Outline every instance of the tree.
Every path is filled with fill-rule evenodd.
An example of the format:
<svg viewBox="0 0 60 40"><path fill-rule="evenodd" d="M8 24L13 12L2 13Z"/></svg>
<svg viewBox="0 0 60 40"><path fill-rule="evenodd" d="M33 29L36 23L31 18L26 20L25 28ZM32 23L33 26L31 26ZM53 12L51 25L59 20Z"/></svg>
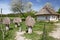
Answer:
<svg viewBox="0 0 60 40"><path fill-rule="evenodd" d="M24 16L22 13L25 12L31 8L31 5L29 1L27 0L11 0L11 10L14 12L20 13Z"/></svg>
<svg viewBox="0 0 60 40"><path fill-rule="evenodd" d="M58 13L60 14L60 7L57 12Z"/></svg>
<svg viewBox="0 0 60 40"><path fill-rule="evenodd" d="M31 11L31 8L33 4L30 2L28 2L26 7L28 8L25 8L30 10L27 11Z"/></svg>

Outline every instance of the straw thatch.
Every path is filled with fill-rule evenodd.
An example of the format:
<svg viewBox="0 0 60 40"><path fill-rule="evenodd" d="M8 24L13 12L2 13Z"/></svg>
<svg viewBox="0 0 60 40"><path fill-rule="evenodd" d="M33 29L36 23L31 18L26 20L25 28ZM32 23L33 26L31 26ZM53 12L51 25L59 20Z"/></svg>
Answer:
<svg viewBox="0 0 60 40"><path fill-rule="evenodd" d="M47 3L39 12L34 15L60 15L60 14L56 13L54 9L53 8L50 3Z"/></svg>
<svg viewBox="0 0 60 40"><path fill-rule="evenodd" d="M35 23L35 19L30 16L27 17L25 22L27 26L32 26L33 27Z"/></svg>
<svg viewBox="0 0 60 40"><path fill-rule="evenodd" d="M10 24L10 19L7 17L6 16L3 20L3 24Z"/></svg>
<svg viewBox="0 0 60 40"><path fill-rule="evenodd" d="M15 19L14 17L13 23L18 23L22 22L22 19L18 17L16 17Z"/></svg>

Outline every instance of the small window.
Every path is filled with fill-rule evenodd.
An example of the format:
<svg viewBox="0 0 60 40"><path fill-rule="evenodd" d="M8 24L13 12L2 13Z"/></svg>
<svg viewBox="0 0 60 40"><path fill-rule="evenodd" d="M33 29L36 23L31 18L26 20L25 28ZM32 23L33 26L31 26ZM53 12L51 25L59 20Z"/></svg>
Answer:
<svg viewBox="0 0 60 40"><path fill-rule="evenodd" d="M55 18L55 16L51 16L54 18Z"/></svg>

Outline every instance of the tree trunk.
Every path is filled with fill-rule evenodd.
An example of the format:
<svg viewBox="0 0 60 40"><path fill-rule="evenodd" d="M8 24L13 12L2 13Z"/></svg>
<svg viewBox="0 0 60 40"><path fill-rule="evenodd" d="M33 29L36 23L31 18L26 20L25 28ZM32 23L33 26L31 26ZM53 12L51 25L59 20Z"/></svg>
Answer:
<svg viewBox="0 0 60 40"><path fill-rule="evenodd" d="M9 29L9 25L6 24L6 31L10 30Z"/></svg>
<svg viewBox="0 0 60 40"><path fill-rule="evenodd" d="M18 26L19 28L20 33L22 31L19 23L15 23L15 27L17 28Z"/></svg>
<svg viewBox="0 0 60 40"><path fill-rule="evenodd" d="M22 31L20 23L18 23L19 31L21 32Z"/></svg>
<svg viewBox="0 0 60 40"><path fill-rule="evenodd" d="M19 28L19 32L21 32L22 31L20 26Z"/></svg>
<svg viewBox="0 0 60 40"><path fill-rule="evenodd" d="M16 29L18 25L16 22L15 25Z"/></svg>
<svg viewBox="0 0 60 40"><path fill-rule="evenodd" d="M20 27L20 24L19 23L15 23L15 27Z"/></svg>
<svg viewBox="0 0 60 40"><path fill-rule="evenodd" d="M20 23L19 24L18 22L17 27L20 27Z"/></svg>
<svg viewBox="0 0 60 40"><path fill-rule="evenodd" d="M28 28L28 33L31 34L32 32L32 27L30 25Z"/></svg>

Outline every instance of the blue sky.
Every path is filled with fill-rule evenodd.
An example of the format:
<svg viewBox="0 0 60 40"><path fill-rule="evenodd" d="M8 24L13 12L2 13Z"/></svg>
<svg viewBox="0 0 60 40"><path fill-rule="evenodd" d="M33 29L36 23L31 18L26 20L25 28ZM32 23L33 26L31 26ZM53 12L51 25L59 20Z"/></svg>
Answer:
<svg viewBox="0 0 60 40"><path fill-rule="evenodd" d="M35 11L39 11L47 2L51 3L52 7L56 10L55 11L59 10L57 9L60 8L60 0L30 0L28 1L32 2L33 6L32 4L32 9L37 10ZM10 4L11 0L0 0L0 8L3 8L3 14L11 13L10 6Z"/></svg>

